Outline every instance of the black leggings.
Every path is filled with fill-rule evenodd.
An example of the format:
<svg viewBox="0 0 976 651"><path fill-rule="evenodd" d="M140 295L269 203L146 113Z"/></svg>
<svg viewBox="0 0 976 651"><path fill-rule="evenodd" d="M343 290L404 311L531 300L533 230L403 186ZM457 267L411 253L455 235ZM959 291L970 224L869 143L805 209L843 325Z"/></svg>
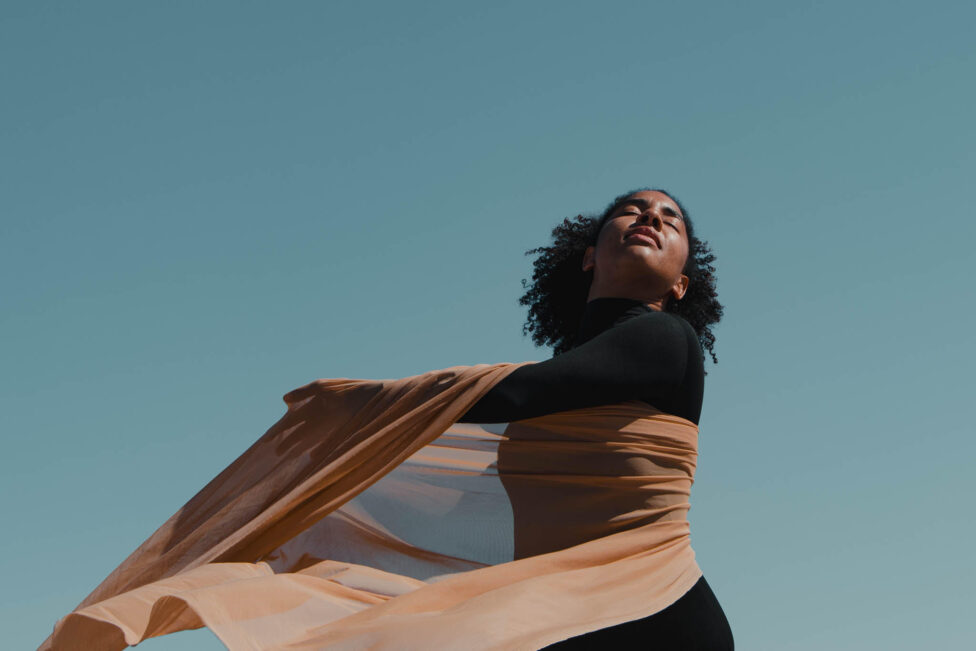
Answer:
<svg viewBox="0 0 976 651"><path fill-rule="evenodd" d="M656 651L733 651L734 645L731 629L722 608L703 575L692 588L674 603L661 611L645 618L594 631L546 646L545 650L569 651L591 649L652 649Z"/></svg>

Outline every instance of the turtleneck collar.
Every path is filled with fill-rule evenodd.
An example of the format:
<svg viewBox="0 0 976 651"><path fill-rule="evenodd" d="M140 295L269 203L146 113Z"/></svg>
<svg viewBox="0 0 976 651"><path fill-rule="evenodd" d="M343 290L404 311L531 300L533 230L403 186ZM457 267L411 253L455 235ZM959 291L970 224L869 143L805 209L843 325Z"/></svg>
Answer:
<svg viewBox="0 0 976 651"><path fill-rule="evenodd" d="M572 347L579 346L609 328L639 315L656 311L645 303L638 300L626 298L603 297L591 300L587 303L575 338Z"/></svg>

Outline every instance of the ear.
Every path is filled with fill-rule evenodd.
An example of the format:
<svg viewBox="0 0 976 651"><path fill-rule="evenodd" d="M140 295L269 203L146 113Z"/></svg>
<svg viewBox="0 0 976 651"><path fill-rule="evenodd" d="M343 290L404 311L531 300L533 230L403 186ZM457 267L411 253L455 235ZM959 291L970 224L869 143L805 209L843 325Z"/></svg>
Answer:
<svg viewBox="0 0 976 651"><path fill-rule="evenodd" d="M584 250L582 269L584 272L593 270L595 266L595 247L589 246Z"/></svg>
<svg viewBox="0 0 976 651"><path fill-rule="evenodd" d="M675 300L679 300L683 298L689 286L689 279L687 275L681 274L671 289L671 293Z"/></svg>

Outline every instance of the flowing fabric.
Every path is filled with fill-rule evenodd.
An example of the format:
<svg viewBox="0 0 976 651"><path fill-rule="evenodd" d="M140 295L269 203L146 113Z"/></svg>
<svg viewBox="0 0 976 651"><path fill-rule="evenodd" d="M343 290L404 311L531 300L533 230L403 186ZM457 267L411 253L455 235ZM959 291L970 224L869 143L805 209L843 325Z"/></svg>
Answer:
<svg viewBox="0 0 976 651"><path fill-rule="evenodd" d="M208 626L230 650L309 649L536 649L559 640L657 613L680 598L702 576L691 547L687 514L697 458L697 425L637 401L570 411L504 424L479 425L456 422L488 390L522 363L448 368L397 380L319 379L284 396L288 411L273 427L144 542L71 613L59 620L41 649L118 650L153 636Z"/></svg>

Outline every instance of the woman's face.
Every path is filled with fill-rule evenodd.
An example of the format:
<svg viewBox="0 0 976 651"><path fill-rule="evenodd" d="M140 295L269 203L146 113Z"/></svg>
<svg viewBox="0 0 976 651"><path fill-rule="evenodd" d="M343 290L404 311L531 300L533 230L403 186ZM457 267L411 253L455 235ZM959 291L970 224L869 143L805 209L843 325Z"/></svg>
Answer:
<svg viewBox="0 0 976 651"><path fill-rule="evenodd" d="M669 296L679 300L687 290L688 279L682 272L689 253L689 243L683 216L676 202L665 193L654 191L641 191L633 194L618 204L602 227L595 247L589 247L584 256L583 269L595 271L588 301L602 296L635 298L663 310Z"/></svg>

